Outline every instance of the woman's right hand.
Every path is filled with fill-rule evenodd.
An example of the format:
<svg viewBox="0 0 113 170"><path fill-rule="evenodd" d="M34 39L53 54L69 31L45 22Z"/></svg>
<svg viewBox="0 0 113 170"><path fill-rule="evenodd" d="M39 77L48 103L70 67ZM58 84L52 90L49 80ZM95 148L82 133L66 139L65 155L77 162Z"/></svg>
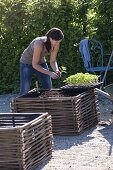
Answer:
<svg viewBox="0 0 113 170"><path fill-rule="evenodd" d="M50 72L49 75L52 79L58 79L59 77L59 75L58 74L54 72Z"/></svg>

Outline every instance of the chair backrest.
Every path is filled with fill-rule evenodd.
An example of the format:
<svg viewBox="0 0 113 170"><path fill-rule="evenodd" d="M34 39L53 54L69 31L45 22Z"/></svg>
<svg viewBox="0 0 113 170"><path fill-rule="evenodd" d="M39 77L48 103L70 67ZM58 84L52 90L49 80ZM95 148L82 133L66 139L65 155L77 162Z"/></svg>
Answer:
<svg viewBox="0 0 113 170"><path fill-rule="evenodd" d="M96 40L92 39L83 39L85 40L81 40L80 43L80 47L79 49L84 62L84 66L86 69L89 68L95 67L99 67L103 66L103 48L100 42Z"/></svg>

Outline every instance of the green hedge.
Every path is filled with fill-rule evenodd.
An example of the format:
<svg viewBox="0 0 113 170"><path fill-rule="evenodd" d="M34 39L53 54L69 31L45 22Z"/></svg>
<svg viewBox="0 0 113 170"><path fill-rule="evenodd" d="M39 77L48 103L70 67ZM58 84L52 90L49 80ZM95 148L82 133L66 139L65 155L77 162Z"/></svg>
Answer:
<svg viewBox="0 0 113 170"><path fill-rule="evenodd" d="M0 0L0 9L1 7L0 16L0 77L0 93L15 92L19 92L19 60L22 52L32 39L38 36L44 35L50 28L54 27L58 27L63 30L65 37L61 45L58 55L58 62L60 66L67 70L62 73L61 79L53 81L54 87L63 86L63 80L70 75L79 72L84 72L83 63L79 53L79 44L80 40L86 37L94 38L98 39L103 42L107 50L111 50L112 38L113 33L110 23L112 20L113 13L109 11L113 10L110 5L110 0L108 4L101 0L94 0L91 2L88 0L81 1L75 0L22 0ZM104 16L104 11L103 4L107 6L107 12ZM107 37L107 31L106 34L100 34L107 29L110 37ZM32 89L35 85L36 77L33 80ZM111 19L107 21L107 17L108 13L111 17ZM109 27L106 28L107 23ZM110 46L107 45L109 41Z"/></svg>

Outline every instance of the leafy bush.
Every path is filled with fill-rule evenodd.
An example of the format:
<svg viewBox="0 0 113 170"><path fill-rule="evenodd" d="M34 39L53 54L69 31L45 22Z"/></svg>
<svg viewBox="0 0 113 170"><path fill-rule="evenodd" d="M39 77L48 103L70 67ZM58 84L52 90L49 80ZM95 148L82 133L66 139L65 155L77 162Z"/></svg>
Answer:
<svg viewBox="0 0 113 170"><path fill-rule="evenodd" d="M0 93L13 92L19 92L19 60L21 55L23 51L32 40L33 39L38 36L43 36L50 28L55 27L59 27L63 31L65 36L60 48L58 55L58 62L59 66L66 69L66 73L62 72L62 77L58 80L54 80L53 83L54 87L62 86L63 82L66 78L68 76L78 72L84 72L84 68L82 60L79 53L79 43L81 39L88 37L95 38L104 42L104 46L108 52L111 48L113 43L112 39L113 31L111 22L113 18L112 7L111 3L113 3L112 0L105 1L103 0L86 0L82 1L74 0L31 0L0 0L0 62ZM32 89L35 85L36 79L33 79ZM49 61L49 59L46 60Z"/></svg>

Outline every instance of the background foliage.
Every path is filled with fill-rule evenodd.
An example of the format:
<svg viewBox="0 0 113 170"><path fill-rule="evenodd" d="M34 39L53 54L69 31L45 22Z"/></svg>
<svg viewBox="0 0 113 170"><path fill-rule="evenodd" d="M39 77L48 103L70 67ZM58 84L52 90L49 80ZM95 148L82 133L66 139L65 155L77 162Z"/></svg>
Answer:
<svg viewBox="0 0 113 170"><path fill-rule="evenodd" d="M87 37L96 39L100 41L104 47L105 52L110 53L113 45L113 1L111 0L56 0L0 0L0 93L13 92L19 92L19 61L21 54L25 48L33 38L44 35L50 28L55 27L59 27L64 33L65 37L61 45L58 56L58 62L61 67L66 69L66 72L62 72L62 78L58 80L53 80L54 87L63 86L63 80L68 76L74 73L80 72L84 71L82 60L79 53L79 46L80 40ZM35 86L34 82L32 87ZM35 77L34 80L35 83Z"/></svg>

